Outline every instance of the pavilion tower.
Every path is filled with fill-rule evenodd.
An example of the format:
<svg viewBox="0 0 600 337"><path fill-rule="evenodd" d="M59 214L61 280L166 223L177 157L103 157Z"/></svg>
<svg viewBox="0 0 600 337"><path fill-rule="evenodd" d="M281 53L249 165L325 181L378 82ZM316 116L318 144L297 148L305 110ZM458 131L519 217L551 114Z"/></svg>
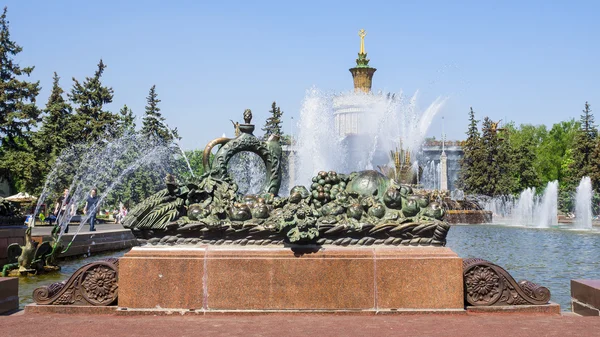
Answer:
<svg viewBox="0 0 600 337"><path fill-rule="evenodd" d="M376 69L368 66L369 60L365 51L364 44L364 40L366 33L364 29L359 30L359 35L361 39L360 50L358 54L358 58L356 60L357 65L353 68L349 69L353 77L355 93L361 91L367 93L371 92L372 80L373 75Z"/></svg>

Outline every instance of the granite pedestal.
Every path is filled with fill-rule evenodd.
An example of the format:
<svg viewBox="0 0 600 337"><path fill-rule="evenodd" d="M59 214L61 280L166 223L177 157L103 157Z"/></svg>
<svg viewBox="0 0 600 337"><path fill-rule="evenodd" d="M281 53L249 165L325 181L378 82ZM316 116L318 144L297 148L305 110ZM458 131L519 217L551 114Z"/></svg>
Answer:
<svg viewBox="0 0 600 337"><path fill-rule="evenodd" d="M600 316L600 280L587 280L579 279L577 280L571 280L571 297L572 311L577 314L584 316Z"/></svg>
<svg viewBox="0 0 600 337"><path fill-rule="evenodd" d="M19 244L21 246L25 244L25 232L27 227L22 225L14 225L8 226L4 225L0 225L0 267L8 262L7 253L7 248L10 244L15 243Z"/></svg>
<svg viewBox="0 0 600 337"><path fill-rule="evenodd" d="M19 308L18 285L18 278L8 277L0 277L0 315L2 314L9 313L18 309Z"/></svg>
<svg viewBox="0 0 600 337"><path fill-rule="evenodd" d="M412 310L422 312L464 312L463 276L462 261L450 248L434 247L325 247L313 252L301 252L282 247L252 247L232 246L224 247L207 246L190 248L135 247L119 260L119 295L118 304L121 310L136 311L180 310L208 312L280 312L403 312Z"/></svg>

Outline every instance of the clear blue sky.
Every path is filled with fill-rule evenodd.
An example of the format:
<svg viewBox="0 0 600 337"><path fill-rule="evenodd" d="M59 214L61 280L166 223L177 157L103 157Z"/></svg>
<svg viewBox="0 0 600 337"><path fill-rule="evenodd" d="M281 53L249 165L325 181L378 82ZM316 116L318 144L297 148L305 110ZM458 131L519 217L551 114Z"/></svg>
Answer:
<svg viewBox="0 0 600 337"><path fill-rule="evenodd" d="M373 90L413 92L420 89L419 105L424 108L438 96L451 97L429 132L439 138L441 130L441 116L445 116L448 138L463 138L466 130L468 108L473 106L480 119L484 116L523 123L550 124L570 118L578 118L587 99L595 112L600 112L600 19L600 1L590 1L244 1L77 1L7 0L12 38L25 49L17 58L22 66L35 65L33 79L41 81L42 89L37 105L45 105L51 87L53 71L58 72L64 89L69 92L73 77L80 79L92 75L100 58L108 65L103 82L115 90L114 103L107 107L114 112L127 103L137 116L142 116L149 87L156 84L162 111L170 126L178 128L185 149L203 148L208 141L223 134L232 135L231 119L240 120L244 108L252 108L257 126L262 124L274 99L285 113L284 131L289 132L290 116L296 120L306 90L313 85L323 90L346 91L352 88L352 79L348 69L353 66L359 46L358 29L367 29L366 48L372 65L378 69L374 77Z"/></svg>

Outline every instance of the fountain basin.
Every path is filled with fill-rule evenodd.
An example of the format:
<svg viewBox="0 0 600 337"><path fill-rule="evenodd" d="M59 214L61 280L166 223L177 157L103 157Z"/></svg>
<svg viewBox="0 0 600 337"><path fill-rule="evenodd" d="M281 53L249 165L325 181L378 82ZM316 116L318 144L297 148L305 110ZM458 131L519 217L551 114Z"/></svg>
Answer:
<svg viewBox="0 0 600 337"><path fill-rule="evenodd" d="M325 312L376 312L396 309L464 312L463 278L462 260L449 248L436 247L358 248L328 247L311 250L299 250L280 247L273 248L223 247L206 246L194 248L155 248L135 247L119 260L119 307L124 308L128 311L201 310L205 312L242 311L250 310L259 312L278 311L312 312L318 310Z"/></svg>
<svg viewBox="0 0 600 337"><path fill-rule="evenodd" d="M451 224L484 224L492 222L492 211L476 210L446 210L444 216L443 220Z"/></svg>

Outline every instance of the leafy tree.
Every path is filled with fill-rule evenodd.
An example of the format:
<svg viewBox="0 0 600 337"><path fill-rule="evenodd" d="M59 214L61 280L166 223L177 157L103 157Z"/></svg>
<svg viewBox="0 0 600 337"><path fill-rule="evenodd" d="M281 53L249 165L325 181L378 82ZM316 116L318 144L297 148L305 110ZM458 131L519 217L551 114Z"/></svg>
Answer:
<svg viewBox="0 0 600 337"><path fill-rule="evenodd" d="M40 89L39 82L29 82L19 79L20 76L30 76L35 67L21 67L14 58L22 51L22 47L10 39L9 24L7 17L7 8L5 6L0 19L0 146L0 176L5 179L12 179L13 184L18 180L35 178L35 172L26 173L22 169L21 164L33 164L29 159L34 160L31 155L32 131L40 120L40 112L35 103Z"/></svg>
<svg viewBox="0 0 600 337"><path fill-rule="evenodd" d="M513 156L513 165L511 169L513 178L513 193L518 193L529 187L540 187L541 181L538 168L538 148L547 134L545 126L520 125L517 129L512 122L504 126L509 137L505 137L509 144L511 156Z"/></svg>
<svg viewBox="0 0 600 337"><path fill-rule="evenodd" d="M520 146L512 147L511 150L514 156L514 168L512 169L514 180L512 193L517 193L529 187L540 187L540 179L535 167L537 156L534 143L532 139L525 139Z"/></svg>
<svg viewBox="0 0 600 337"><path fill-rule="evenodd" d="M177 131L176 129L172 130L172 135L165 123L165 119L160 112L158 105L161 101L157 97L155 86L154 84L150 89L147 99L147 104L145 108L145 115L143 119L141 133L153 141L167 143L174 139L173 135L178 138Z"/></svg>
<svg viewBox="0 0 600 337"><path fill-rule="evenodd" d="M277 107L275 100L272 104L271 110L269 110L271 116L266 120L265 125L262 129L265 132L264 137L265 140L269 138L272 135L277 135L282 136L282 120L281 120L283 113L278 105Z"/></svg>
<svg viewBox="0 0 600 337"><path fill-rule="evenodd" d="M591 175L593 170L593 166L595 162L593 155L596 147L598 131L594 123L594 118L591 112L590 105L586 101L585 107L581 116L579 132L575 136L573 151L573 162L569 168L571 174L569 176L566 182L571 186L575 186L578 184L582 177Z"/></svg>
<svg viewBox="0 0 600 337"><path fill-rule="evenodd" d="M547 133L543 135L540 143L536 150L537 154L537 158L536 169L540 177L540 185L545 186L548 182L556 180L562 185L569 173L570 162L572 161L572 149L579 125L580 124L573 119L558 123L553 125Z"/></svg>
<svg viewBox="0 0 600 337"><path fill-rule="evenodd" d="M102 75L106 67L102 60L99 61L98 68L93 77L87 77L82 85L77 79L73 78L74 84L69 96L73 104L77 106L75 110L74 123L79 130L79 139L85 142L89 142L104 139L115 135L117 122L119 121L119 116L103 109L105 104L111 103L113 99L113 89L102 85L101 80Z"/></svg>
<svg viewBox="0 0 600 337"><path fill-rule="evenodd" d="M203 157L203 150L192 150L188 151L185 151L186 156L190 164L191 169L194 173L194 177L200 177L204 172L202 161ZM183 182L192 180L192 176L183 156L178 156L175 161L173 165L172 173L177 177L177 179Z"/></svg>

